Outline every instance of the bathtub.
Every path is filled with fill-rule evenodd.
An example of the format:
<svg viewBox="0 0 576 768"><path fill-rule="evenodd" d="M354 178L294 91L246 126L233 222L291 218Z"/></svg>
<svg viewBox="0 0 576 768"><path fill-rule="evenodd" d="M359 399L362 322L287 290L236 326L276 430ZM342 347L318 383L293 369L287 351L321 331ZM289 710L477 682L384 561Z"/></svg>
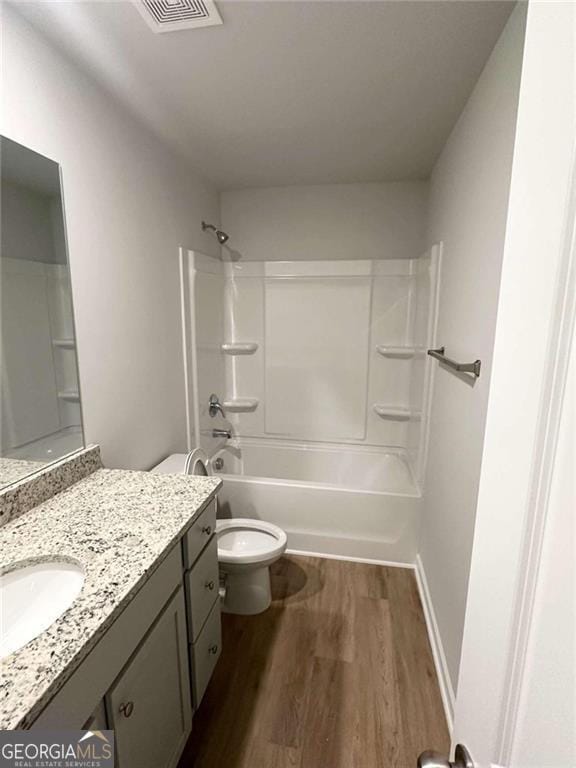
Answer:
<svg viewBox="0 0 576 768"><path fill-rule="evenodd" d="M416 556L416 542L421 498L406 458L403 452L352 446L328 446L243 438L231 441L213 455L211 462L213 473L221 476L224 482L219 498L220 517L242 517L262 519L278 525L287 532L289 551L402 564L413 564Z"/></svg>

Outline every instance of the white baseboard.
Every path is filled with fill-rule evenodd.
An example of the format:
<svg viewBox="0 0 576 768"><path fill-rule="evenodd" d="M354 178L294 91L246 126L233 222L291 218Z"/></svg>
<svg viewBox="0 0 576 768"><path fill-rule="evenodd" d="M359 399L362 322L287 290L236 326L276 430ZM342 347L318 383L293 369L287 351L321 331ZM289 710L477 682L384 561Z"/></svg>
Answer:
<svg viewBox="0 0 576 768"><path fill-rule="evenodd" d="M437 675L447 723L450 734L452 736L454 714L455 696L449 673L441 638L438 627L422 561L419 554L416 559L415 573L423 609Z"/></svg>
<svg viewBox="0 0 576 768"><path fill-rule="evenodd" d="M314 557L322 559L330 559L342 561L353 562L391 567L395 567L413 569L417 567L412 563L408 563L369 558L344 555L288 548L285 554L307 557Z"/></svg>
<svg viewBox="0 0 576 768"><path fill-rule="evenodd" d="M298 555L298 557L318 557L324 560L341 560L350 563L366 563L366 565L384 565L390 568L417 568L413 563L400 563L390 560L380 560L370 557L354 557L350 555L335 555L329 552L312 552L306 549L286 549L286 555Z"/></svg>

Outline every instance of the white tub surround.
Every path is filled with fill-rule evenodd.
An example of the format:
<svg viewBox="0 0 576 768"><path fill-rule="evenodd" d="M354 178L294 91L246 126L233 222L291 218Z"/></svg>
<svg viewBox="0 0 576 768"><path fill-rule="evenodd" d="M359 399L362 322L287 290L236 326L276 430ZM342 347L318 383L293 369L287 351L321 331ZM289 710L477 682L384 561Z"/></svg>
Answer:
<svg viewBox="0 0 576 768"><path fill-rule="evenodd" d="M190 447L201 447L209 457L224 458L226 479L222 508L235 517L255 517L275 523L288 532L290 549L403 563L414 563L421 477L425 460L431 363L423 351L435 342L434 333L440 254L436 247L423 257L414 259L265 262L234 261L224 262L196 253L181 251L183 310L189 411L191 415ZM225 412L210 417L207 400L216 393ZM237 440L227 447L225 438L214 435L214 430L229 430Z"/></svg>
<svg viewBox="0 0 576 768"><path fill-rule="evenodd" d="M387 402L398 407L408 407L411 364L402 360L388 360L377 354L375 348L378 344L404 345L414 341L410 338L414 307L411 299L416 280L414 263L409 260L373 261L281 262L243 262L225 264L225 326L230 337L238 340L253 339L260 347L251 357L227 359L225 363L226 389L238 397L250 396L259 399L263 406L253 413L231 416L230 422L241 437L290 439L402 447L407 446L407 427L399 420L384 425L371 410L372 403Z"/></svg>
<svg viewBox="0 0 576 768"><path fill-rule="evenodd" d="M423 435L422 415L426 416L426 373L430 366L424 352L433 343L435 303L439 264L439 248L417 259L292 262L224 262L196 253L182 253L189 376L189 404L196 437L191 440L211 455L221 444L211 436L213 428L231 428L240 437L291 439L406 449L418 480L421 476ZM209 417L207 405L211 393L216 393L225 407L226 419ZM192 294L196 303L195 313L189 312Z"/></svg>

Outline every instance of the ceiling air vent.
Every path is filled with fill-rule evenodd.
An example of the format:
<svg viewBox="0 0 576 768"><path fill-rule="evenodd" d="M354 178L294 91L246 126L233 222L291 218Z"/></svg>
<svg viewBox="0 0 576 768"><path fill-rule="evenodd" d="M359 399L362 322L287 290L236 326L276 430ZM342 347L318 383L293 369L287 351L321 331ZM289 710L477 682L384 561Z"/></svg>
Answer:
<svg viewBox="0 0 576 768"><path fill-rule="evenodd" d="M134 0L135 5L153 31L159 33L222 24L222 20L213 0Z"/></svg>

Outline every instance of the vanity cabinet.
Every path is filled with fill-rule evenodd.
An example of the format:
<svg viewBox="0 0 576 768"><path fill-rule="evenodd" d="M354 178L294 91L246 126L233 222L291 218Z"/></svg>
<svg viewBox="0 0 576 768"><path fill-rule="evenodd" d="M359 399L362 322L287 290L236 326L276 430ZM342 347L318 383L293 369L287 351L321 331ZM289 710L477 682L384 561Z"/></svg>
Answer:
<svg viewBox="0 0 576 768"><path fill-rule="evenodd" d="M220 654L221 646L220 610L216 529L216 502L214 498L206 506L185 534L127 605L77 669L33 723L32 728L53 729L69 728L114 729L118 768L172 768L176 766L192 727L192 713L199 706Z"/></svg>
<svg viewBox="0 0 576 768"><path fill-rule="evenodd" d="M106 701L110 729L114 729L118 762L121 768L171 768L176 765L191 729L192 715L187 647L185 607L183 589L179 588L135 654L107 694Z"/></svg>

